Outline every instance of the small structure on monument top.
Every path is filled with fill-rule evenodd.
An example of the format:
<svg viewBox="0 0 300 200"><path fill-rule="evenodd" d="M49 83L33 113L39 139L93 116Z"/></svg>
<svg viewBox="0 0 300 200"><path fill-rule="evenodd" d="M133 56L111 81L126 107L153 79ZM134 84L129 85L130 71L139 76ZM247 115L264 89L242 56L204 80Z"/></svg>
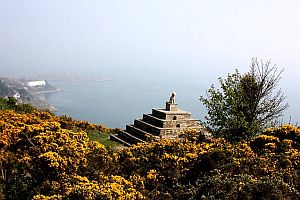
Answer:
<svg viewBox="0 0 300 200"><path fill-rule="evenodd" d="M115 141L120 142L127 146L131 146L131 145L146 141L148 137L162 138L166 138L173 139L177 138L179 133L183 132L188 129L201 130L203 129L198 120L191 118L191 113L183 110L179 109L175 98L177 93L173 92L168 102L166 102L166 108L152 109L152 114L143 114L143 119L134 119L134 124L130 124L126 125L126 130L122 130L117 134L111 134L110 139Z"/></svg>

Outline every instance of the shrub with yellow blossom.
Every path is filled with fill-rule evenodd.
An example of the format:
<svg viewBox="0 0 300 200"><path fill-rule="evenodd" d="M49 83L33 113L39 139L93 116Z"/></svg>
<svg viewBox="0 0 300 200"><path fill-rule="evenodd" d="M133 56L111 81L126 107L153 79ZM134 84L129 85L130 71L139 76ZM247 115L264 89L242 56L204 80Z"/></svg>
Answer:
<svg viewBox="0 0 300 200"><path fill-rule="evenodd" d="M101 144L95 141L90 141L84 129L93 130L101 128L87 122L74 121L67 117L57 117L45 112L36 111L28 113L19 113L0 109L0 198L7 199L146 199L288 199L300 199L300 128L288 125L268 129L259 136L254 137L252 141L241 141L237 143L231 143L223 138L213 138L207 133L202 133L192 130L182 133L179 139L171 140L165 139L152 141L140 144L114 152L109 151Z"/></svg>
<svg viewBox="0 0 300 200"><path fill-rule="evenodd" d="M107 151L103 145L94 141L90 141L86 133L80 130L76 131L61 128L61 125L58 118L46 112L35 112L24 114L19 114L12 111L0 110L0 126L1 130L0 141L0 170L2 173L0 179L0 183L3 189L4 197L8 199L15 199L22 195L29 198L38 193L48 196L59 194L62 187L62 177L67 174L87 176L93 178L97 177L100 172L105 170L109 167L108 163L111 159ZM56 187L52 187L55 182Z"/></svg>

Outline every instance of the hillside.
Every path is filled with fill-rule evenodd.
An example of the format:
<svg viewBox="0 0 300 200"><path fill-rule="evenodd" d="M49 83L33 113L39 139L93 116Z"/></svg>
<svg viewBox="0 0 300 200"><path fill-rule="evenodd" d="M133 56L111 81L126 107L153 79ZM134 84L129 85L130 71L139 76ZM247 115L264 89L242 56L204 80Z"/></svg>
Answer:
<svg viewBox="0 0 300 200"><path fill-rule="evenodd" d="M18 103L28 103L39 109L46 109L55 110L55 108L46 102L42 100L36 95L37 93L46 92L50 92L59 91L59 89L51 85L45 81L43 83L45 84L39 85L30 85L30 83L35 83L32 81L24 79L23 79L1 78L0 76L0 97L6 98L11 97L15 97L13 98L17 99Z"/></svg>
<svg viewBox="0 0 300 200"><path fill-rule="evenodd" d="M94 132L101 134L107 132L118 131L81 121L74 121L69 116L57 117L45 112L36 111L29 113L19 114L11 110L0 110L0 199L125 199L300 199L300 184L299 180L300 170L299 160L300 156L300 128L288 125L277 128L268 129L248 142L231 143L222 138L205 138L203 134L193 131L186 132L177 140L170 140L166 139L137 145L113 152L100 143L89 139L89 134Z"/></svg>

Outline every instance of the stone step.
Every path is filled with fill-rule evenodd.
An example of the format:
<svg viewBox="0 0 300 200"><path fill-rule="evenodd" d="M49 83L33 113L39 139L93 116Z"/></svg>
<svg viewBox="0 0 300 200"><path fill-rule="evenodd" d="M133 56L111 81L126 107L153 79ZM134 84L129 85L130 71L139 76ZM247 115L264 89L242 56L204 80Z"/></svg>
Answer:
<svg viewBox="0 0 300 200"><path fill-rule="evenodd" d="M187 129L184 127L179 127L173 128L175 127L163 128L157 127L140 119L138 119L134 121L134 126L138 128L143 130L144 131L149 132L154 135L157 136L168 134L172 134L176 132L177 133L181 131Z"/></svg>
<svg viewBox="0 0 300 200"><path fill-rule="evenodd" d="M146 122L141 119L137 119L135 120L134 121L134 126L146 132L149 132L156 136L160 135L161 130L162 129Z"/></svg>
<svg viewBox="0 0 300 200"><path fill-rule="evenodd" d="M117 134L111 134L110 137L111 140L124 144L126 146L130 146L133 144L139 143L141 142L145 142L145 141L137 137L136 136L125 131L121 131ZM169 133L165 135L164 133L168 131L174 131L179 132L177 133L184 131L180 128L172 129L168 129L164 128L166 129L161 129L162 135L161 133L160 138L166 138L173 139L177 138L177 134L174 135ZM132 125L128 125L130 126L132 130L137 130L143 133L144 134L149 134L150 136L154 136L153 135L142 130ZM190 129L200 130L203 128L196 126L198 127L190 127Z"/></svg>
<svg viewBox="0 0 300 200"><path fill-rule="evenodd" d="M143 121L144 121L157 127L163 128L166 120L161 119L154 116L150 114L143 114Z"/></svg>
<svg viewBox="0 0 300 200"><path fill-rule="evenodd" d="M110 134L110 140L118 142L124 144L126 146L131 146L131 144L125 141L118 137L118 134Z"/></svg>
<svg viewBox="0 0 300 200"><path fill-rule="evenodd" d="M186 120L184 119L190 119L191 117L191 113L186 111L184 111L179 109L175 111L168 111L165 109L152 109L152 113L151 115L157 118L164 120L173 120L174 118Z"/></svg>
<svg viewBox="0 0 300 200"><path fill-rule="evenodd" d="M151 134L134 126L134 125L129 124L127 125L126 126L126 132L130 133L130 134L135 136L145 141L147 140L147 136L145 135L149 134L147 135L151 135Z"/></svg>
<svg viewBox="0 0 300 200"><path fill-rule="evenodd" d="M150 115L154 116L159 119L165 120L166 118L166 113L162 111L164 109L152 109L152 114Z"/></svg>
<svg viewBox="0 0 300 200"><path fill-rule="evenodd" d="M144 121L140 119L138 119L134 121L134 126L138 128L143 130L144 131L149 132L155 136L163 136L167 134L171 134L171 135L179 133L185 131L183 130L192 129L200 130L202 127L197 126L181 127L175 127L163 128L157 127Z"/></svg>
<svg viewBox="0 0 300 200"><path fill-rule="evenodd" d="M146 122L146 123L150 124L159 128L178 128L178 124L182 125L180 127L188 128L194 126L200 125L198 120L190 118L188 119L180 119L165 120L160 119L150 114L144 114L143 117L142 121Z"/></svg>
<svg viewBox="0 0 300 200"><path fill-rule="evenodd" d="M130 144L134 144L144 142L146 141L140 139L129 133L124 130L123 130L118 133L118 137L130 143Z"/></svg>

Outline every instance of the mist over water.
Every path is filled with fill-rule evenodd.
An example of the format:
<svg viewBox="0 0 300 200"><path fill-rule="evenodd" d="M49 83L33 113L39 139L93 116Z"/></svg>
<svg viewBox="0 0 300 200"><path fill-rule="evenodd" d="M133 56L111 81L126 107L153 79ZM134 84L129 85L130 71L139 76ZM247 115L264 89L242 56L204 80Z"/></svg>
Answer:
<svg viewBox="0 0 300 200"><path fill-rule="evenodd" d="M221 76L215 71L210 71L210 75L190 72L188 73L173 73L170 68L169 73L150 73L143 74L141 73L126 73L125 69L120 76L117 71L114 76L110 76L111 81L103 81L99 82L91 81L52 81L50 83L62 89L62 92L50 94L44 94L40 96L58 109L57 115L70 115L76 119L85 120L99 124L104 124L110 127L125 128L126 124L133 123L134 119L141 118L144 113L151 113L151 108L164 108L167 101L172 91L177 91L177 102L180 108L192 112L192 116L197 119L203 120L206 113L206 109L199 100L200 95L205 95L206 90L213 84L218 86L218 82L217 77ZM285 113L285 117L282 119L284 123L288 123L290 115L292 118L291 123L296 124L299 119L299 103L300 98L299 94L294 92L295 86L286 83L284 78L279 85L283 90L291 107ZM223 77L225 79L226 73Z"/></svg>
<svg viewBox="0 0 300 200"><path fill-rule="evenodd" d="M279 87L285 94L290 105L286 112L285 123L291 115L294 125L300 118L300 95L299 91L300 57L300 29L299 16L300 2L295 0L279 1L266 0L240 1L231 0L221 1L196 1L126 0L103 1L95 0L86 1L68 0L21 1L12 0L8 1L0 1L0 76L29 77L35 74L65 74L100 75L114 80L105 82L74 82L62 81L49 83L61 88L64 92L47 95L43 97L59 109L58 114L65 114L81 119L114 127L121 127L146 113L150 113L153 107L164 107L172 91L176 91L178 104L181 108L192 112L194 118L203 119L206 112L199 99L212 84L218 85L217 77L225 77L236 69L243 73L248 70L253 56L265 61L270 59L280 68L285 68Z"/></svg>
<svg viewBox="0 0 300 200"><path fill-rule="evenodd" d="M95 123L102 123L111 127L115 127L124 128L126 124L133 123L134 119L142 117L143 113L151 113L153 108L164 108L172 91L177 91L177 101L180 107L185 110L191 111L195 118L201 118L204 110L198 99L205 89L202 84L202 80L195 76L191 77L177 77L167 76L163 77L147 76L133 76L124 74L124 77L120 77L111 81L95 82L70 82L62 81L50 82L54 85L64 90L59 93L43 95L43 98L55 106L58 110L57 114L67 114L77 119L86 120Z"/></svg>

